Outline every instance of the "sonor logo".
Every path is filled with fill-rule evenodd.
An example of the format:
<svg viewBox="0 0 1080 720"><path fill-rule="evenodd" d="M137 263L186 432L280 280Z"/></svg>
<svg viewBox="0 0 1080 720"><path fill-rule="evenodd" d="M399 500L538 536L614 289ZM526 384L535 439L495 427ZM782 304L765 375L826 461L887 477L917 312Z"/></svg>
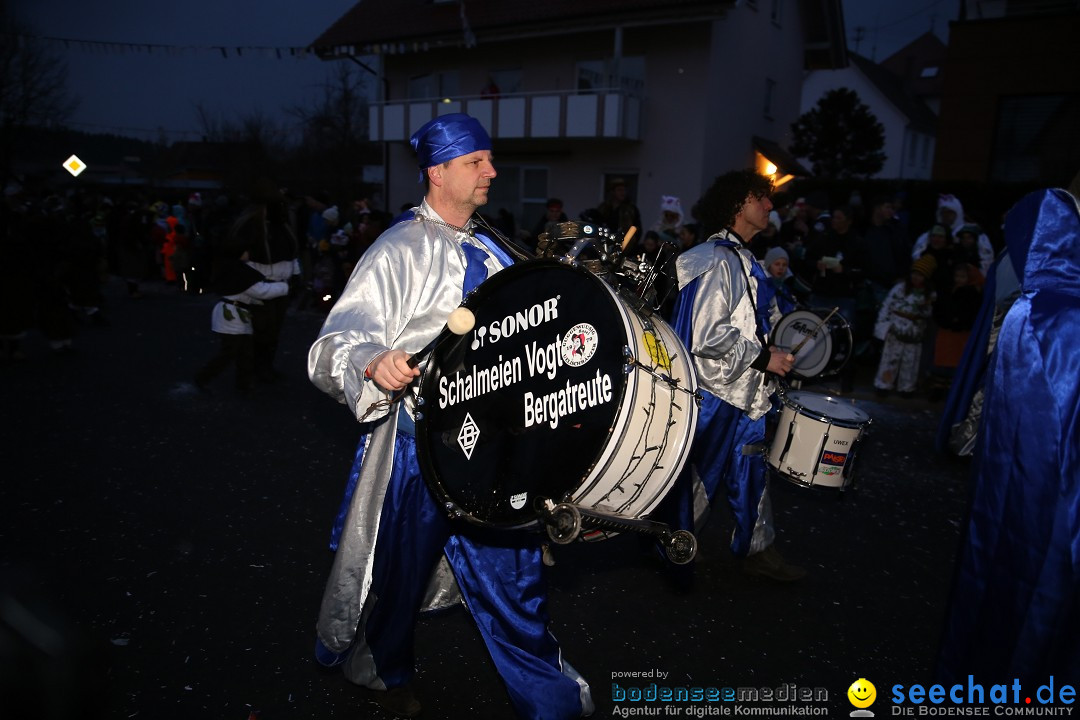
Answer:
<svg viewBox="0 0 1080 720"><path fill-rule="evenodd" d="M524 310L507 315L500 320L479 327L475 329L471 349L476 350L488 343L495 343L504 338L551 321L559 316L557 305L560 296L555 296Z"/></svg>

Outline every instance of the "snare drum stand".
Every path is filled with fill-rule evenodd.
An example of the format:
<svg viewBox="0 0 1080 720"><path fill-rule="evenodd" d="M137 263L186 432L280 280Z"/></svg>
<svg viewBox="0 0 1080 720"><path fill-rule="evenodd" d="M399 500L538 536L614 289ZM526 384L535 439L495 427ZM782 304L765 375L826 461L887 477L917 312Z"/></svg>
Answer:
<svg viewBox="0 0 1080 720"><path fill-rule="evenodd" d="M633 518L594 508L586 508L570 503L556 504L549 499L544 501L541 511L550 540L558 544L568 544L577 539L584 528L603 530L637 532L658 537L664 546L666 555L671 562L681 565L689 563L696 556L697 544L696 537L687 530L672 530L668 524L642 518Z"/></svg>

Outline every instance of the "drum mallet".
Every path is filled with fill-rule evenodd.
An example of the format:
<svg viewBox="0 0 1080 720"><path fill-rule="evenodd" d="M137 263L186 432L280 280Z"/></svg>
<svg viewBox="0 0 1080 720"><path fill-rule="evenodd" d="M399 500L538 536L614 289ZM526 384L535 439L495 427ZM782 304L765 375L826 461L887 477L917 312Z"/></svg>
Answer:
<svg viewBox="0 0 1080 720"><path fill-rule="evenodd" d="M445 339L451 335L464 336L475 326L475 314L466 307L458 307L448 315L446 326L437 337L427 344L424 348L407 359L407 363L410 368L416 368L423 359ZM364 414L360 417L361 423L375 410L388 408L402 399L409 389L410 385L406 385L390 398L383 398L372 403Z"/></svg>
<svg viewBox="0 0 1080 720"><path fill-rule="evenodd" d="M631 240L637 231L637 227L632 225L628 230L624 236L621 247L621 251L625 252Z"/></svg>
<svg viewBox="0 0 1080 720"><path fill-rule="evenodd" d="M808 335L791 350L788 353L793 356L797 354L810 339L816 336L817 332L826 324L831 317L839 311L839 306L833 308L831 312L816 326L812 332Z"/></svg>
<svg viewBox="0 0 1080 720"><path fill-rule="evenodd" d="M448 315L445 329L422 349L409 357L407 362L410 367L414 368L444 340L448 337L448 333L459 336L463 336L472 330L475 325L475 314L466 307L458 307Z"/></svg>

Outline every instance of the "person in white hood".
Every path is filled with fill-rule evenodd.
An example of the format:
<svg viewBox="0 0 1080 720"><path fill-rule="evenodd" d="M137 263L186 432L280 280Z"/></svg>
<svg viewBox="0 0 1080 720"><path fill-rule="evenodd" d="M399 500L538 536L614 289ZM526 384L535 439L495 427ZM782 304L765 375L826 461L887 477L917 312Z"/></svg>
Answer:
<svg viewBox="0 0 1080 720"><path fill-rule="evenodd" d="M940 194L936 216L936 222L949 228L953 237L957 237L961 229L966 222L962 204L953 194ZM985 275L994 259L994 250L988 236L981 232L977 240L980 270ZM929 231L922 234L916 241L912 250L912 259L916 260L925 252L929 241Z"/></svg>

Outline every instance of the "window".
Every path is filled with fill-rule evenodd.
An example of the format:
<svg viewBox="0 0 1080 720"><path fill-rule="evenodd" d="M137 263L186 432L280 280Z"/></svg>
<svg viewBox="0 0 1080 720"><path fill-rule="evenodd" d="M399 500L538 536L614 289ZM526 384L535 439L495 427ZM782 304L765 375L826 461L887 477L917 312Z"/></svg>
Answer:
<svg viewBox="0 0 1080 720"><path fill-rule="evenodd" d="M513 216L518 229L531 230L535 222L543 216L548 196L549 172L548 167L526 166L499 163L497 155L495 165L498 172L497 182L493 183L489 192L489 199L482 212L485 217L494 220L503 210Z"/></svg>
<svg viewBox="0 0 1080 720"><path fill-rule="evenodd" d="M526 167L522 169L522 202L534 202L545 203L548 196L548 169L545 167Z"/></svg>
<svg viewBox="0 0 1080 720"><path fill-rule="evenodd" d="M765 88L763 112L764 117L771 120L773 117L773 99L775 95L776 81L770 78L766 78L765 83Z"/></svg>
<svg viewBox="0 0 1080 720"><path fill-rule="evenodd" d="M500 95L516 94L521 92L522 73L520 69L502 69L494 70L489 73L489 87L494 91L489 94Z"/></svg>
<svg viewBox="0 0 1080 720"><path fill-rule="evenodd" d="M918 144L922 137L921 135L911 130L907 131L909 138L909 143L907 164L910 166L914 166L916 162L918 148Z"/></svg>
<svg viewBox="0 0 1080 720"><path fill-rule="evenodd" d="M773 24L779 27L781 24L782 16L783 0L771 0L770 19Z"/></svg>
<svg viewBox="0 0 1080 720"><path fill-rule="evenodd" d="M531 232L538 220L544 217L547 200L549 196L548 183L549 170L545 167L522 167L521 172L521 219L522 227Z"/></svg>
<svg viewBox="0 0 1080 720"><path fill-rule="evenodd" d="M920 78L933 78L938 76L939 72L939 67L935 66L928 66L921 69Z"/></svg>
<svg viewBox="0 0 1080 720"><path fill-rule="evenodd" d="M444 73L428 74L414 77L409 79L407 97L411 99L425 99L449 97L453 97L459 94L458 75L456 71L449 71Z"/></svg>
<svg viewBox="0 0 1080 720"><path fill-rule="evenodd" d="M577 62L577 89L579 93L588 93L603 90L617 89L632 95L641 96L644 92L645 62L643 55L620 58L617 78L614 68L615 63L614 59Z"/></svg>
<svg viewBox="0 0 1080 720"><path fill-rule="evenodd" d="M1051 95L1007 96L999 97L990 175L990 180L1008 182L1049 182L1049 178L1057 178L1066 183L1075 173L1078 153L1073 149L1080 146L1080 93Z"/></svg>

